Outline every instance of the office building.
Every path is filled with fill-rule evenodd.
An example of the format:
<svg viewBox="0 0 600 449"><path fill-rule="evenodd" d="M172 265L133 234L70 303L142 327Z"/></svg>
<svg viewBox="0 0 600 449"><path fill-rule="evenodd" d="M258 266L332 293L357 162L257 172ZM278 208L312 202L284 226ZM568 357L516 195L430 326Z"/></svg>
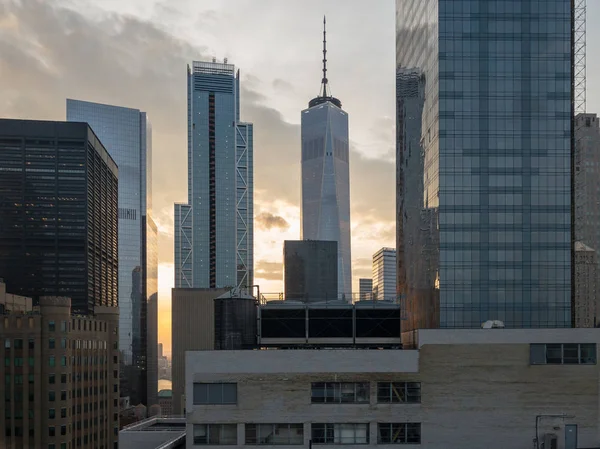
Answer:
<svg viewBox="0 0 600 449"><path fill-rule="evenodd" d="M163 389L158 392L158 405L160 406L161 416L173 416L173 409L172 390L168 389Z"/></svg>
<svg viewBox="0 0 600 449"><path fill-rule="evenodd" d="M115 448L119 426L118 412L119 354L117 346L119 308L95 305L93 316L72 315L71 299L59 297L39 297L36 306L31 307L31 299L28 297L27 308L12 309L13 301L7 299L5 284L0 283L0 303L4 308L0 325L2 340L0 355L4 361L0 366L0 373L4 388L0 388L0 400L4 405L0 418L0 447L9 449L68 448Z"/></svg>
<svg viewBox="0 0 600 449"><path fill-rule="evenodd" d="M157 389L156 368L150 369L157 362L152 350L157 345L157 330L152 317L152 296L157 294L157 229L152 217L152 128L146 113L140 110L71 99L66 99L66 120L73 122L87 122L94 131L119 167L119 221L118 225L120 262L119 267L119 297L120 319L119 345L122 353L121 360L121 395L130 397L132 403L150 405L157 402Z"/></svg>
<svg viewBox="0 0 600 449"><path fill-rule="evenodd" d="M371 300L373 297L373 282L372 278L359 278L359 300Z"/></svg>
<svg viewBox="0 0 600 449"><path fill-rule="evenodd" d="M32 298L35 305L41 296L70 297L73 314L92 314L97 306L118 307L118 167L91 128L85 123L0 119L0 237L0 274L11 293Z"/></svg>
<svg viewBox="0 0 600 449"><path fill-rule="evenodd" d="M338 299L338 245L336 241L326 241L304 240L297 241L285 240L284 245L284 277L285 299L306 302L313 302L332 301ZM350 300L350 296L346 299Z"/></svg>
<svg viewBox="0 0 600 449"><path fill-rule="evenodd" d="M172 391L173 413L179 416L184 415L185 355L185 351L215 350L215 309L214 300L222 294L227 293L230 289L207 289L173 288L172 293L172 304L171 308L172 318L171 330L172 336Z"/></svg>
<svg viewBox="0 0 600 449"><path fill-rule="evenodd" d="M305 240L334 241L338 243L338 296L350 297L352 290L350 206L349 191L349 151L348 114L342 110L341 101L330 94L328 84L326 62L326 42L324 29L323 52L323 74L321 90L318 96L309 102L309 107L301 112L301 132L302 150L301 161L302 183L302 202L301 206L302 224L302 233L301 238Z"/></svg>
<svg viewBox="0 0 600 449"><path fill-rule="evenodd" d="M571 0L496 2L484 0L396 0L398 235L398 293L409 309L409 320L403 324L405 332L425 327L462 328L478 327L487 320L501 320L510 328L571 327L572 287L571 165L573 133L573 8Z"/></svg>
<svg viewBox="0 0 600 449"><path fill-rule="evenodd" d="M306 349L302 350L188 352L186 356L187 448L203 444L222 444L245 448L260 445L353 445L365 447L388 447L407 444L429 449L456 447L467 449L493 449L537 447L571 449L600 446L600 419L598 386L600 373L597 362L599 337L595 329L438 329L417 331L417 350Z"/></svg>
<svg viewBox="0 0 600 449"><path fill-rule="evenodd" d="M188 71L188 203L175 205L175 288L208 288L235 287L250 288L253 284L253 124L240 122L240 77L232 64L212 62L194 62Z"/></svg>
<svg viewBox="0 0 600 449"><path fill-rule="evenodd" d="M373 255L372 282L373 299L378 300L389 300L394 301L397 299L396 288L396 250L392 248L386 248L382 248Z"/></svg>

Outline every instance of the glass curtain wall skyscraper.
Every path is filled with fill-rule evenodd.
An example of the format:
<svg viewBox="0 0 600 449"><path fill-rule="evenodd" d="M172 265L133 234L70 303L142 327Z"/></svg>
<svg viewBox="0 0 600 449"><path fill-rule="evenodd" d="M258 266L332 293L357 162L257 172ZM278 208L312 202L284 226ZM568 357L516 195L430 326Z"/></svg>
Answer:
<svg viewBox="0 0 600 449"><path fill-rule="evenodd" d="M240 77L233 64L213 62L194 62L188 71L188 203L175 205L175 288L250 288L253 283L253 124L240 122Z"/></svg>
<svg viewBox="0 0 600 449"><path fill-rule="evenodd" d="M508 1L467 0L396 0L397 100L398 119L397 152L397 209L398 293L407 305L408 321L403 322L404 330L426 327L478 327L487 319L499 319L509 327L567 327L571 325L572 280L571 167L573 136L572 0L530 0Z"/></svg>
<svg viewBox="0 0 600 449"><path fill-rule="evenodd" d="M323 37L323 75L320 95L309 102L309 107L301 112L301 131L302 149L301 160L302 182L302 202L301 206L302 224L302 239L307 240L332 241L338 242L338 296L351 298L352 288L349 174L349 153L348 114L342 110L342 103L329 93L326 63L326 34L324 28Z"/></svg>
<svg viewBox="0 0 600 449"><path fill-rule="evenodd" d="M152 129L146 113L140 110L71 99L66 99L67 121L87 122L98 136L119 167L119 300L120 313L119 330L119 348L121 352L121 396L129 396L132 404L142 403L148 406L157 403L157 373L147 368L156 365L157 361L151 361L156 354L157 330L147 324L157 321L148 315L156 312L150 299L157 294L157 230L152 217Z"/></svg>

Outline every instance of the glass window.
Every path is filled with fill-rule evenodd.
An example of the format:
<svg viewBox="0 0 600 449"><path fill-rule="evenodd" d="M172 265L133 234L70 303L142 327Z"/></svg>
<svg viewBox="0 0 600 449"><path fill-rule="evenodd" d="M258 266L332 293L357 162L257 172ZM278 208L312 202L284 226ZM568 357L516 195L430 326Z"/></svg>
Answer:
<svg viewBox="0 0 600 449"><path fill-rule="evenodd" d="M61 418L66 418L67 416L67 409L65 408L61 408Z"/></svg>
<svg viewBox="0 0 600 449"><path fill-rule="evenodd" d="M55 384L55 374L49 374L49 384Z"/></svg>
<svg viewBox="0 0 600 449"><path fill-rule="evenodd" d="M15 339L14 342L14 348L17 349L23 349L23 340L21 339Z"/></svg>
<svg viewBox="0 0 600 449"><path fill-rule="evenodd" d="M10 338L6 338L5 341L5 349L10 349L11 345L11 341Z"/></svg>
<svg viewBox="0 0 600 449"><path fill-rule="evenodd" d="M369 403L369 382L327 382L323 383L311 383L311 403Z"/></svg>
<svg viewBox="0 0 600 449"><path fill-rule="evenodd" d="M49 402L54 402L55 400L56 394L55 396L55 391L49 391L48 398L49 398Z"/></svg>
<svg viewBox="0 0 600 449"><path fill-rule="evenodd" d="M63 366L63 367L67 366L67 358L66 356L62 356L61 359L61 366Z"/></svg>
<svg viewBox="0 0 600 449"><path fill-rule="evenodd" d="M49 412L48 417L50 419L55 419L56 414L55 413L55 409L51 408L47 411Z"/></svg>
<svg viewBox="0 0 600 449"><path fill-rule="evenodd" d="M53 338L49 338L48 342L49 348L50 349L55 349L55 339Z"/></svg>
<svg viewBox="0 0 600 449"><path fill-rule="evenodd" d="M378 423L378 444L421 444L421 423Z"/></svg>
<svg viewBox="0 0 600 449"><path fill-rule="evenodd" d="M67 400L67 392L64 390L62 390L61 393L61 400L63 401Z"/></svg>
<svg viewBox="0 0 600 449"><path fill-rule="evenodd" d="M54 321L50 321L48 322L49 330L50 332L54 332L55 330L55 323Z"/></svg>
<svg viewBox="0 0 600 449"><path fill-rule="evenodd" d="M193 445L237 445L237 424L193 424Z"/></svg>
<svg viewBox="0 0 600 449"><path fill-rule="evenodd" d="M379 382L377 388L377 403L421 403L421 384L417 382Z"/></svg>
<svg viewBox="0 0 600 449"><path fill-rule="evenodd" d="M35 342L33 338L29 338L28 342L28 346L30 350L33 350L35 347Z"/></svg>
<svg viewBox="0 0 600 449"><path fill-rule="evenodd" d="M49 435L50 437L54 437L55 435L55 428L54 426L50 426L49 429Z"/></svg>
<svg viewBox="0 0 600 449"><path fill-rule="evenodd" d="M50 367L54 367L55 365L55 356L49 356L49 365Z"/></svg>
<svg viewBox="0 0 600 449"><path fill-rule="evenodd" d="M195 405L208 404L237 404L237 384L233 383L194 383L193 398Z"/></svg>
<svg viewBox="0 0 600 449"><path fill-rule="evenodd" d="M324 423L315 423L311 425L311 436L313 444L369 444L369 423L342 423L338 424Z"/></svg>
<svg viewBox="0 0 600 449"><path fill-rule="evenodd" d="M65 321L61 321L60 326L61 333L62 332L66 332L67 330L67 322Z"/></svg>
<svg viewBox="0 0 600 449"><path fill-rule="evenodd" d="M296 424L245 424L245 438L246 444L253 445L301 445L304 443L303 424L300 423Z"/></svg>
<svg viewBox="0 0 600 449"><path fill-rule="evenodd" d="M61 347L62 349L66 349L67 347L67 339L63 337L62 339L61 337Z"/></svg>
<svg viewBox="0 0 600 449"><path fill-rule="evenodd" d="M592 343L584 344L567 343L563 344L530 344L530 362L532 365L549 364L565 364L569 365L576 364L596 364L597 360L596 353L596 344Z"/></svg>

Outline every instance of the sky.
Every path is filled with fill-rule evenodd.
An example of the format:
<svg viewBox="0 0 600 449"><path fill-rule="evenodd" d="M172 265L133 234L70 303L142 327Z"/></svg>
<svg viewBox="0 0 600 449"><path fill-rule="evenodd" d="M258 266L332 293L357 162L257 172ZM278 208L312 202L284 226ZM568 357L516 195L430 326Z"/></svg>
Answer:
<svg viewBox="0 0 600 449"><path fill-rule="evenodd" d="M241 119L255 124L255 280L262 292L273 293L283 291L283 240L300 238L300 112L319 91L321 77L322 18L328 16L328 76L332 93L341 100L349 115L351 155L350 159L353 283L356 292L359 277L371 277L372 256L381 246L395 247L395 0L0 0L0 117L54 120L66 120L66 97L146 110L153 127L153 214L159 230L159 339L170 354L170 299L173 282L173 203L187 201L187 163L186 66L194 60L227 59L242 71ZM600 42L600 29L590 24L600 22L600 0L588 0L587 111L600 111L600 60L596 42Z"/></svg>

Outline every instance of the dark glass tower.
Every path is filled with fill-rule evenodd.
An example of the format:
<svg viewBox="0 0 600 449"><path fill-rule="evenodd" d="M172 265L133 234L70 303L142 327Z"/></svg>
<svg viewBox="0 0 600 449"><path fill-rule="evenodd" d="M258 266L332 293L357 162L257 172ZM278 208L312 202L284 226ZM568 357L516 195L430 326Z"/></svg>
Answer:
<svg viewBox="0 0 600 449"><path fill-rule="evenodd" d="M351 236L349 186L349 155L348 114L342 110L341 101L329 94L326 63L326 35L324 29L323 52L323 77L320 95L309 102L309 108L302 111L301 118L301 129L302 151L301 159L302 177L302 202L301 206L302 224L302 239L307 240L334 241L338 243L338 296L350 299L352 291L351 250Z"/></svg>
<svg viewBox="0 0 600 449"><path fill-rule="evenodd" d="M424 327L478 327L488 319L502 320L507 327L569 327L571 323L572 279L571 168L573 137L573 12L571 0L534 0L504 1L472 0L396 0L396 20L398 140L397 144L398 200L397 230L398 292L410 313L404 331Z"/></svg>
<svg viewBox="0 0 600 449"><path fill-rule="evenodd" d="M157 372L149 367L157 364L151 353L157 344L157 329L147 324L154 321L148 314L153 312L149 307L151 296L157 294L157 237L152 212L152 127L146 113L135 109L71 99L66 100L67 121L87 122L101 140L109 153L119 166L119 253L120 257L119 272L119 348L121 352L121 396L130 397L131 403L136 405L140 403L150 406L157 403Z"/></svg>
<svg viewBox="0 0 600 449"><path fill-rule="evenodd" d="M42 296L63 296L72 298L72 312L79 314L92 314L96 305L118 307L118 167L87 123L75 123L0 119L0 272L11 292L36 299Z"/></svg>

